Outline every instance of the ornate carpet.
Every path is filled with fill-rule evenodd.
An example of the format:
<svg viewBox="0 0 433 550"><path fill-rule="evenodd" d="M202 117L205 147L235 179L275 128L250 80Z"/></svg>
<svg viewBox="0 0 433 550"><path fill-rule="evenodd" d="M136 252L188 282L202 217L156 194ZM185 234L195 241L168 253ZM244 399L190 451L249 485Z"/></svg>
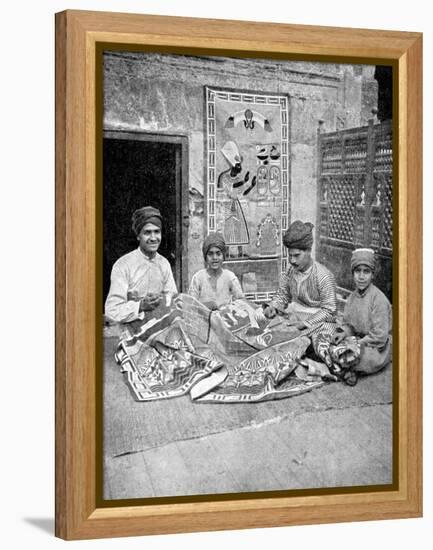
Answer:
<svg viewBox="0 0 433 550"><path fill-rule="evenodd" d="M176 397L187 394L196 402L225 403L257 402L283 398L307 392L322 385L329 372L312 371L301 359L310 343L309 339L285 323L283 319L259 325L254 316L255 305L242 301L237 301L216 312L212 312L192 297L180 294L169 308L162 307L155 311L150 319L125 325L115 356L125 380L136 401L151 401Z"/></svg>

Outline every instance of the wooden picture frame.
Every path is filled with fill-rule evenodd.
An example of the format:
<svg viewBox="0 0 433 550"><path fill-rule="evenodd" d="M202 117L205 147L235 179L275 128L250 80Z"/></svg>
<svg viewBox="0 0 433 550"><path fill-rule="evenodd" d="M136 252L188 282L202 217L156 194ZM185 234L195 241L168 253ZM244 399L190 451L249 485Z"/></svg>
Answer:
<svg viewBox="0 0 433 550"><path fill-rule="evenodd" d="M422 516L422 139L422 35L417 33L337 28L80 11L71 10L56 14L56 535L67 540L76 539L337 522L416 517ZM101 443L97 406L98 396L97 362L101 352L98 336L102 301L97 292L101 272L96 229L101 220L96 184L96 166L101 157L96 138L99 112L95 100L96 79L101 77L96 61L96 52L100 43L184 51L231 51L243 56L266 55L290 59L343 62L388 63L395 69L394 96L398 135L395 140L397 155L394 169L398 179L396 219L398 224L398 261L395 265L397 285L398 321L395 342L398 360L394 365L394 375L398 381L398 397L395 402L396 433L395 484L390 491L326 492L269 498L262 497L188 500L149 503L142 505L100 506L98 494L98 447Z"/></svg>

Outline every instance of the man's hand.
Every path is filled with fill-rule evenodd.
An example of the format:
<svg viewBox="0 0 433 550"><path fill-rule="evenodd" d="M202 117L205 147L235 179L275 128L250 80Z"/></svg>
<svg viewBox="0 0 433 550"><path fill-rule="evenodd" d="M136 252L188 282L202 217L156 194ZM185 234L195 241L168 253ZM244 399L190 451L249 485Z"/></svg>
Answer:
<svg viewBox="0 0 433 550"><path fill-rule="evenodd" d="M275 307L269 304L270 305L266 305L263 309L264 314L268 319L272 319L273 318L277 315L277 311Z"/></svg>
<svg viewBox="0 0 433 550"><path fill-rule="evenodd" d="M139 311L141 312L154 310L159 304L161 300L161 296L159 294L149 293L148 293L145 297L140 300L140 304Z"/></svg>

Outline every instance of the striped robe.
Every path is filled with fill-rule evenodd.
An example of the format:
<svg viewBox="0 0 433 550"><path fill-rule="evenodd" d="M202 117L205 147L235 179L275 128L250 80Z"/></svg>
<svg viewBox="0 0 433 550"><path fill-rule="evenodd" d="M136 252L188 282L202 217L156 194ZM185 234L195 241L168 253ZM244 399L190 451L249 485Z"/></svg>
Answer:
<svg viewBox="0 0 433 550"><path fill-rule="evenodd" d="M304 321L307 327L304 334L311 337L314 344L314 337L320 334L330 338L335 334L336 324L336 285L334 276L328 269L318 262L314 261L310 271L306 277L298 283L296 277L294 268L290 266L286 273L282 274L279 287L271 305L280 310L285 310L291 302L295 307L298 303L303 309L312 308L311 313L297 314L298 319Z"/></svg>

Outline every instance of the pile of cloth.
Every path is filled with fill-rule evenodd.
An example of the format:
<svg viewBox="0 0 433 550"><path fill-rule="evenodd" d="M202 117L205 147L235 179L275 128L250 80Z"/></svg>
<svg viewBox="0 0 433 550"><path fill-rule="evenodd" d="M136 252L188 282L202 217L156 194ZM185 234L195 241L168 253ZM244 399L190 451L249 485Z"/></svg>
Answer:
<svg viewBox="0 0 433 550"><path fill-rule="evenodd" d="M116 359L135 400L144 401L172 398L187 394L196 402L228 403L257 402L294 396L322 386L326 380L339 380L348 356L343 344L337 352L331 345L322 344L323 362L317 362L304 356L311 342L309 338L293 327L282 317L269 322L257 314L256 305L243 300L238 300L214 312L189 295L181 294L168 306L160 306L153 314L153 318L126 324L116 352ZM353 355L353 349L348 351Z"/></svg>

